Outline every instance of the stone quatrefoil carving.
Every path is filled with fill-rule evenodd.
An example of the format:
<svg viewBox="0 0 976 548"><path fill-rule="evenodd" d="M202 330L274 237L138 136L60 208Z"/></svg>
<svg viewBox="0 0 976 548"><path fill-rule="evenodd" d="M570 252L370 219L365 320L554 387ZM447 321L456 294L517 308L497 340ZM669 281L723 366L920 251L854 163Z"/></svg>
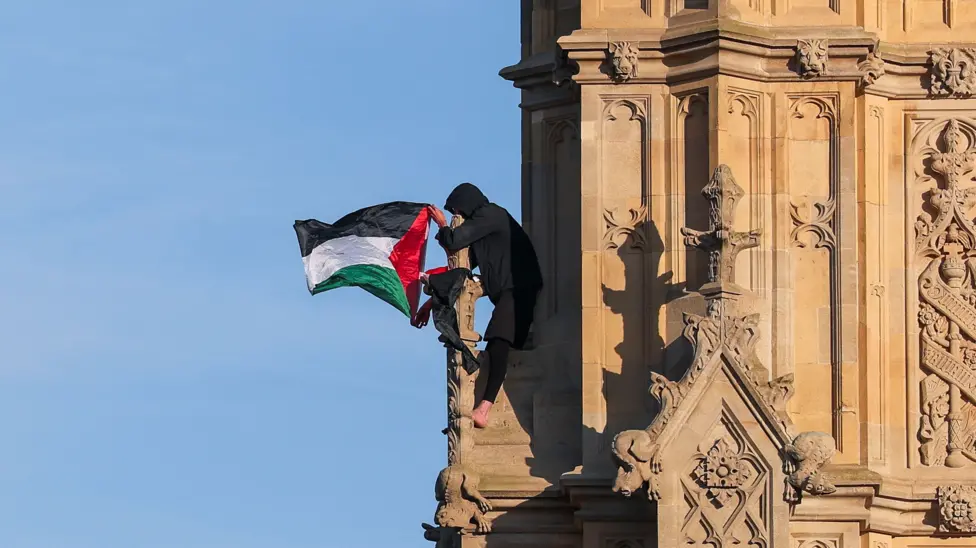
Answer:
<svg viewBox="0 0 976 548"><path fill-rule="evenodd" d="M606 229L603 241L605 249L617 249L623 245L629 240L630 246L636 249L646 249L646 239L644 233L641 229L641 224L647 220L647 207L642 205L636 209L631 209L625 214L618 209L605 209L604 214Z"/></svg>
<svg viewBox="0 0 976 548"><path fill-rule="evenodd" d="M706 453L700 457L699 463L694 472L693 477L700 487L706 490L708 498L718 507L726 505L735 495L756 473L756 465L740 450L736 450L734 441L730 442L726 437L718 439Z"/></svg>
<svg viewBox="0 0 976 548"><path fill-rule="evenodd" d="M836 208L836 204L834 198L829 198L823 202L814 202L813 207L813 213L808 212L805 214L801 212L801 205L790 203L790 214L795 227L791 233L791 240L799 247L807 247L807 242L804 236L809 234L812 238L813 247L818 248L836 249L836 240L832 225Z"/></svg>

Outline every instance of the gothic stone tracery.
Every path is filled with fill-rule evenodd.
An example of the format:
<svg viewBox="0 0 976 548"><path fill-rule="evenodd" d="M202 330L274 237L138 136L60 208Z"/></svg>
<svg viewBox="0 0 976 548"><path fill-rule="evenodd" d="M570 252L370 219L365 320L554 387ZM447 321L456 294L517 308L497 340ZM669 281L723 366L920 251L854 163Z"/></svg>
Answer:
<svg viewBox="0 0 976 548"><path fill-rule="evenodd" d="M808 431L796 436L786 410L786 402L793 393L792 376L788 375L770 381L768 371L756 356L755 347L758 336L759 315L736 315L736 302L745 290L734 284L734 257L740 250L758 245L759 231L739 232L732 230L735 203L743 194L727 165L718 167L702 193L710 203L709 231L682 230L688 245L701 247L709 251L710 265L708 283L701 289L707 304L705 317L686 313L684 335L693 345L694 355L681 381L673 381L653 372L650 393L660 403L660 412L645 430L626 430L615 436L612 453L619 464L614 490L628 497L644 487L650 500L661 500L661 475L666 473L662 466L660 438L682 404L687 403L689 393L704 373L715 374L716 360L727 360L762 403L764 419L782 445L786 490L783 499L792 504L799 503L803 493L818 495L833 493L834 487L819 471L834 455L834 441L828 434ZM699 453L681 476L689 515L681 531L687 542L720 545L727 543L768 544L758 509L753 515L743 509L754 503L757 509L773 502L754 498L754 493L763 491L771 474L736 424L736 419L723 412L722 429L699 449ZM731 506L736 519L720 519L714 514L728 511Z"/></svg>

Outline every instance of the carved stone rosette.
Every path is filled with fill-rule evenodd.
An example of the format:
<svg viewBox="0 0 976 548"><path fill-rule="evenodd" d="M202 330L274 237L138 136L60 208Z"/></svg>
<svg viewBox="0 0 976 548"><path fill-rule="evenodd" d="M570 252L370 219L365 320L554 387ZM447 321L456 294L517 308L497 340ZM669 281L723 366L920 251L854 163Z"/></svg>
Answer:
<svg viewBox="0 0 976 548"><path fill-rule="evenodd" d="M937 490L937 500L939 519L939 531L947 533L976 533L976 487L958 485L956 486L940 486Z"/></svg>
<svg viewBox="0 0 976 548"><path fill-rule="evenodd" d="M469 375L464 368L461 353L452 349L447 350L447 412L448 426L444 431L448 441L448 466L439 473L435 486L435 497L438 503L435 518L436 527L424 523L425 539L436 542L436 548L459 548L461 531L473 524L477 533L489 533L492 527L485 515L491 508L491 504L478 491L479 477L466 463L467 458L474 446L472 434L473 424L470 417L475 398L474 387L475 375ZM474 349L481 336L474 329L475 302L484 294L481 283L468 279L456 303L459 330L462 340ZM469 250L463 249L448 256L448 268L470 268ZM454 216L451 226L456 228L464 221L460 216Z"/></svg>
<svg viewBox="0 0 976 548"><path fill-rule="evenodd" d="M802 40L798 40L796 57L797 63L797 69L801 77L806 78L815 78L827 74L828 50L828 44L826 39L816 39Z"/></svg>
<svg viewBox="0 0 976 548"><path fill-rule="evenodd" d="M937 48L930 52L929 59L931 65L930 74L931 82L930 91L936 95L947 95L968 96L976 92L976 48Z"/></svg>
<svg viewBox="0 0 976 548"><path fill-rule="evenodd" d="M976 407L976 333L976 228L972 220L972 210L976 203L976 187L962 187L965 176L976 169L976 132L954 120L949 120L940 135L920 151L937 177L939 185L928 193L929 212L923 212L916 221L916 253L929 261L918 278L921 366L932 374L922 381L921 421L919 433L922 464L933 466L963 467L973 461L976 450Z"/></svg>
<svg viewBox="0 0 976 548"><path fill-rule="evenodd" d="M625 82L638 76L639 60L639 49L636 44L629 42L612 42L609 46L611 77L618 82Z"/></svg>
<svg viewBox="0 0 976 548"><path fill-rule="evenodd" d="M756 473L757 467L742 450L735 447L735 442L725 437L718 439L707 452L699 457L699 461L692 476L700 488L705 490L708 497L716 507L725 506L734 496Z"/></svg>
<svg viewBox="0 0 976 548"><path fill-rule="evenodd" d="M836 204L834 198L829 198L825 201L813 203L814 214L803 214L799 205L790 202L790 214L795 227L791 233L791 240L799 247L808 247L803 237L807 234L812 234L813 246L817 248L826 248L832 250L836 249L836 239L833 227Z"/></svg>
<svg viewBox="0 0 976 548"><path fill-rule="evenodd" d="M691 473L683 474L682 483L687 512L679 537L685 545L702 546L726 546L730 545L769 546L771 541L768 534L769 516L765 511L766 501L763 496L771 470L756 449L738 430L733 421L723 422L721 426L722 435L709 446L699 447L700 453L693 459Z"/></svg>

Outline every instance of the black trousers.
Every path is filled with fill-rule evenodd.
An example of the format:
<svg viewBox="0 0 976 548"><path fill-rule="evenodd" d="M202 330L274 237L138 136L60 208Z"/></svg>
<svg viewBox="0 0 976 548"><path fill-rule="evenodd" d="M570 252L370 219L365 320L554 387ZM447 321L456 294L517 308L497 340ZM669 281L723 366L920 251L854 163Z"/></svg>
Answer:
<svg viewBox="0 0 976 548"><path fill-rule="evenodd" d="M534 317L534 310L539 290L515 290L504 291L497 299L485 336L487 343L486 350L489 362L489 368L484 399L494 403L507 373L509 349L523 350L529 336Z"/></svg>

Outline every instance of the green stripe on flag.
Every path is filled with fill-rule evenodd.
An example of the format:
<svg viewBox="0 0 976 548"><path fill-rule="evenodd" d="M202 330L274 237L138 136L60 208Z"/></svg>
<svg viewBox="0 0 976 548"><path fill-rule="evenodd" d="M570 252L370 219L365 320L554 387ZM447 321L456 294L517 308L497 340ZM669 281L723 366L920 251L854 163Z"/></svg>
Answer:
<svg viewBox="0 0 976 548"><path fill-rule="evenodd" d="M402 312L405 316L410 317L410 307L401 281L396 271L391 268L372 264L358 264L342 268L324 281L316 285L312 290L312 295L341 287L360 287L390 304Z"/></svg>

